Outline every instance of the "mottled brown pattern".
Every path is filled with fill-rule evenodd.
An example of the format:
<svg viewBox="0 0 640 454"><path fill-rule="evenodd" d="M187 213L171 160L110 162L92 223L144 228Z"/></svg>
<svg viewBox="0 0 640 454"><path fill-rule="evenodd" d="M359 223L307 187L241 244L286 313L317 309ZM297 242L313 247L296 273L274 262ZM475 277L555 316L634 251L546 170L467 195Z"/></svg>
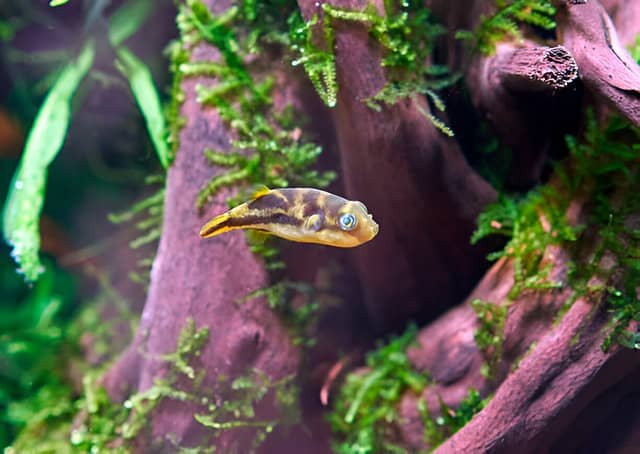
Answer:
<svg viewBox="0 0 640 454"><path fill-rule="evenodd" d="M276 209L287 210L289 206L288 200L275 191L271 191L271 192L252 201L248 205L251 210L256 209L254 210L272 209L272 208Z"/></svg>

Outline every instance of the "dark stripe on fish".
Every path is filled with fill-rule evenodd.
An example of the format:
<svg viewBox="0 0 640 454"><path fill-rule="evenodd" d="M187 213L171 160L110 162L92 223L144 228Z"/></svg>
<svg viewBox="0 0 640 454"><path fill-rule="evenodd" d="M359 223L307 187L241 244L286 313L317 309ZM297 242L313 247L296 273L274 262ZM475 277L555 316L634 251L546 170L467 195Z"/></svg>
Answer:
<svg viewBox="0 0 640 454"><path fill-rule="evenodd" d="M302 221L292 216L282 213L274 213L266 215L252 214L241 217L233 217L225 224L230 227L237 227L264 224L279 224L298 225L302 225Z"/></svg>
<svg viewBox="0 0 640 454"><path fill-rule="evenodd" d="M316 194L311 191L304 192L302 203L304 204L304 209L303 214L306 218L314 214L322 214L323 210L319 206L317 202L318 198Z"/></svg>
<svg viewBox="0 0 640 454"><path fill-rule="evenodd" d="M289 204L280 196L273 193L270 193L250 202L248 205L251 210L277 209L286 210Z"/></svg>

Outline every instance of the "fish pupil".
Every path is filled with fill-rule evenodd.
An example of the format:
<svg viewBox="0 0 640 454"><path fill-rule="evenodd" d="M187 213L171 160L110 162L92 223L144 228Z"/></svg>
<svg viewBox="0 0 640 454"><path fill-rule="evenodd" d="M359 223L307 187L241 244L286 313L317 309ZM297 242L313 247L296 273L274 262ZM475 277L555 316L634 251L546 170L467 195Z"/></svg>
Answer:
<svg viewBox="0 0 640 454"><path fill-rule="evenodd" d="M339 219L339 225L342 230L348 231L352 230L356 227L357 221L354 215L350 213L346 213L342 215L341 215Z"/></svg>

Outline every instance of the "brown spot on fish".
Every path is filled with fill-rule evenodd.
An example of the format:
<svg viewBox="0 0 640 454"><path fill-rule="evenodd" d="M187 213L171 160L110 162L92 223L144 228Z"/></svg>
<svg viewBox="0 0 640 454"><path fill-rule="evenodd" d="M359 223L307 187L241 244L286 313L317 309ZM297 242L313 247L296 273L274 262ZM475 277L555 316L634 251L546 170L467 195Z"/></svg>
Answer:
<svg viewBox="0 0 640 454"><path fill-rule="evenodd" d="M253 210L278 209L283 210L283 211L287 209L289 204L286 198L280 194L274 191L268 194L258 198L252 201L248 204L250 209Z"/></svg>
<svg viewBox="0 0 640 454"><path fill-rule="evenodd" d="M288 202L288 206L293 206L295 202L297 194L300 190L290 189L285 189L278 190L274 191L276 192L282 196Z"/></svg>
<svg viewBox="0 0 640 454"><path fill-rule="evenodd" d="M305 201L304 206L303 215L305 218L310 216L314 214L319 214L323 212L317 204L315 199L311 201Z"/></svg>

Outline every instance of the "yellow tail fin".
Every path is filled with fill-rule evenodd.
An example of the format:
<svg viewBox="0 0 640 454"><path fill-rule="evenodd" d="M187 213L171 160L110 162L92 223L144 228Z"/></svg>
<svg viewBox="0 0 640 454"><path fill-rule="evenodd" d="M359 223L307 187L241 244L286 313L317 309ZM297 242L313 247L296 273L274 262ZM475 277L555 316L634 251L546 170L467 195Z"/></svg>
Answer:
<svg viewBox="0 0 640 454"><path fill-rule="evenodd" d="M208 222L201 228L200 233L201 238L207 238L215 236L228 231L233 230L233 227L229 227L227 224L230 217L229 213L226 212L215 217Z"/></svg>

